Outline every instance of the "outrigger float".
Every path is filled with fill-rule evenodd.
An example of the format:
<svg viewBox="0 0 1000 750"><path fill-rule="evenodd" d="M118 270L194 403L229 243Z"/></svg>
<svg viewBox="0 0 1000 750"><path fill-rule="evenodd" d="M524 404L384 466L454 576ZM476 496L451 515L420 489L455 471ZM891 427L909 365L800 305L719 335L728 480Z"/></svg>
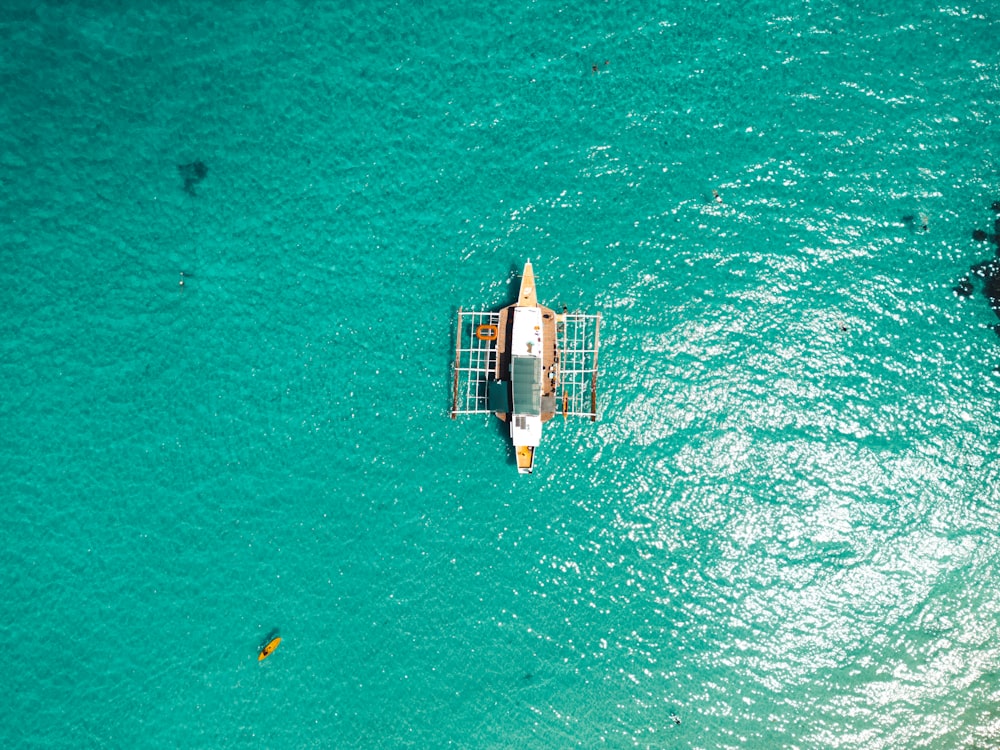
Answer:
<svg viewBox="0 0 1000 750"><path fill-rule="evenodd" d="M541 442L542 425L558 415L597 418L597 363L601 314L568 313L565 306L560 314L538 303L531 261L525 264L517 302L496 312L458 310L452 419L461 414L493 414L508 424L519 473L530 474L534 466L535 450Z"/></svg>

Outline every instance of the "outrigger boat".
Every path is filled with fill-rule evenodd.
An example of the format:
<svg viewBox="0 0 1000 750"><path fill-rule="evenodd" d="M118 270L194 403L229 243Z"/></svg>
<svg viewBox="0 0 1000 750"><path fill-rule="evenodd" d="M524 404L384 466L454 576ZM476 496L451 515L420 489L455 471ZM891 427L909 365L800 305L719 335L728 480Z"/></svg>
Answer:
<svg viewBox="0 0 1000 750"><path fill-rule="evenodd" d="M460 414L492 413L508 424L519 473L526 474L533 472L536 447L540 444L543 424L561 412L563 416L585 416L594 421L597 417L597 360L601 314L560 313L538 303L532 264L528 261L524 268L517 302L498 311L458 311L452 418Z"/></svg>

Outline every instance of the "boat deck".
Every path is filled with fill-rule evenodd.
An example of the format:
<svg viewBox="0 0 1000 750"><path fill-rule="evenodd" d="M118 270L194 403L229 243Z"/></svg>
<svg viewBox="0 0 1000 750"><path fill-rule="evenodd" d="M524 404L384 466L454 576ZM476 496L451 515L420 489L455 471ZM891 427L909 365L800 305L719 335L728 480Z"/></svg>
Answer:
<svg viewBox="0 0 1000 750"><path fill-rule="evenodd" d="M556 391L559 380L559 360L556 333L556 314L550 308L539 306L542 313L543 326L542 339L546 344L543 350L542 363L543 389L541 422L546 422L556 415ZM510 305L499 312L499 331L496 363L494 373L495 379L510 381L510 352L508 346L511 336L513 321L513 312L516 305ZM508 415L498 413L498 417L505 421Z"/></svg>

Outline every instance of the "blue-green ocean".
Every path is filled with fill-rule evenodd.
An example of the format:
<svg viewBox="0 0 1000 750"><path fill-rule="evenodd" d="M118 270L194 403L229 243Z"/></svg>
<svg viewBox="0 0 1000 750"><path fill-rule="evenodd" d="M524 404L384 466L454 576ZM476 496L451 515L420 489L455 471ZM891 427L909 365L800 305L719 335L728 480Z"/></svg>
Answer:
<svg viewBox="0 0 1000 750"><path fill-rule="evenodd" d="M2 748L530 748L979 749L1000 747L1000 340L985 281L969 269L995 256L1000 180L1000 14L986 0L673 2L139 2L5 2L0 13L0 275L3 693ZM602 314L598 421L556 419L547 427L533 476L518 476L502 426L484 415L450 420L456 309L497 308L516 297L519 269L530 258L544 304ZM283 644L261 664L257 650L274 633Z"/></svg>

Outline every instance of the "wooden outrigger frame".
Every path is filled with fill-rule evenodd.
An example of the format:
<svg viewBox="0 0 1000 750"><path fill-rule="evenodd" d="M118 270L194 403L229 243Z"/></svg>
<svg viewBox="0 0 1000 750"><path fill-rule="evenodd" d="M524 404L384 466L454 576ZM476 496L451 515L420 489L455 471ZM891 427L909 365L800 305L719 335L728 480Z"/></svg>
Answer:
<svg viewBox="0 0 1000 750"><path fill-rule="evenodd" d="M593 422L598 418L597 407L598 360L601 313L585 314L563 312L555 315L558 359L556 411L564 416L589 417ZM450 414L453 419L460 415L492 413L486 402L486 382L497 377L500 357L495 341L482 341L474 334L479 325L501 325L500 312L468 310L457 310L455 358L453 368L453 389Z"/></svg>

